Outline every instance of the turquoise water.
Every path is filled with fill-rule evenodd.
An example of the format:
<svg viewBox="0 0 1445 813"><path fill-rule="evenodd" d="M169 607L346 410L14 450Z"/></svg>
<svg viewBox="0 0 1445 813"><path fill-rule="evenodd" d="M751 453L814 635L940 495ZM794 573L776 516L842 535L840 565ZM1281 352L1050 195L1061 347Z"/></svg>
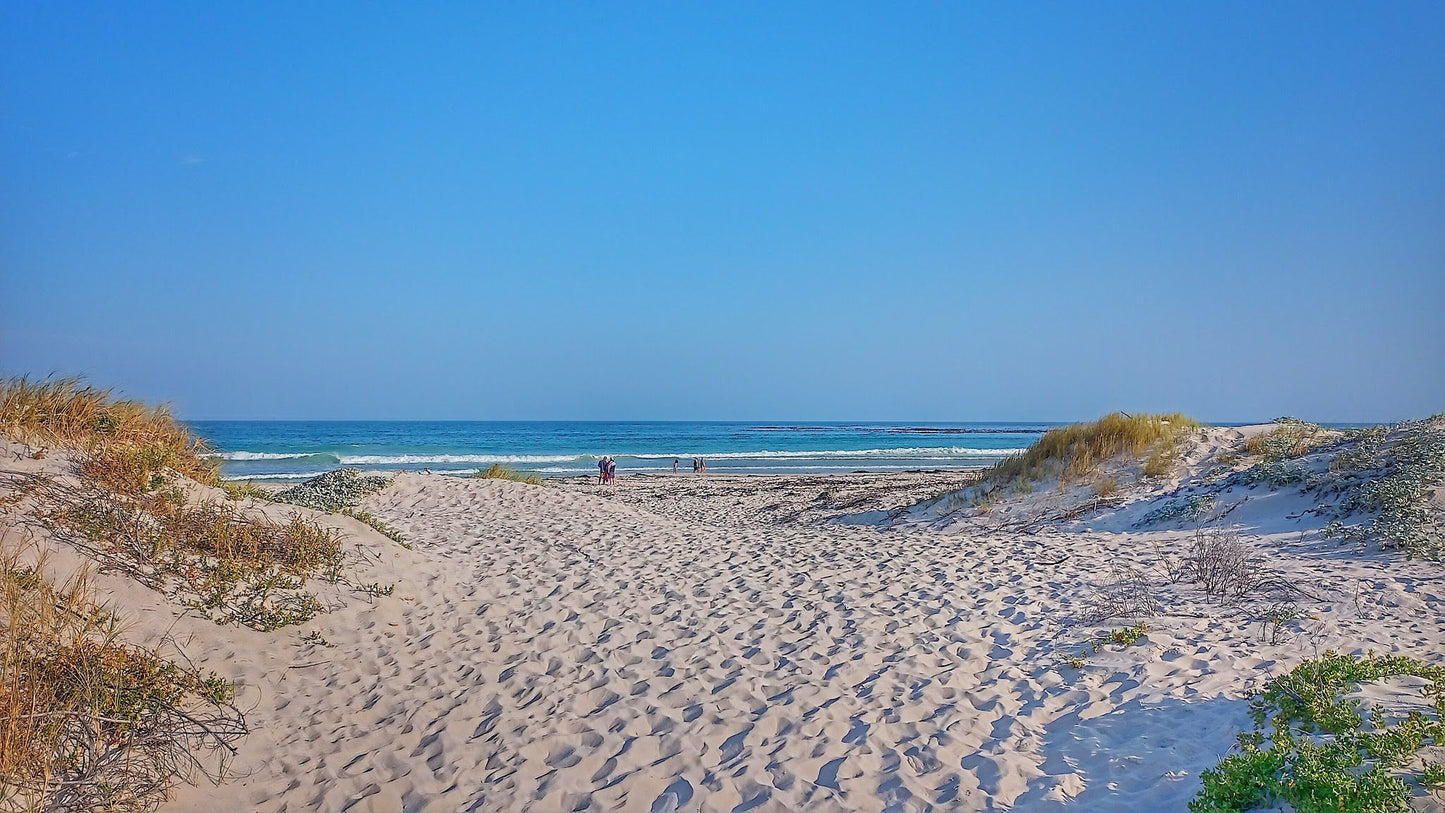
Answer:
<svg viewBox="0 0 1445 813"><path fill-rule="evenodd" d="M387 471L404 469L463 474L496 462L554 477L596 473L596 459L607 454L617 459L619 473L670 471L675 457L681 469L690 472L692 456L706 456L710 472L761 474L973 468L987 466L1031 444L1048 425L1020 423L940 423L936 424L832 423L618 422L405 422L209 421L190 424L217 449L226 478L301 479L342 466Z"/></svg>

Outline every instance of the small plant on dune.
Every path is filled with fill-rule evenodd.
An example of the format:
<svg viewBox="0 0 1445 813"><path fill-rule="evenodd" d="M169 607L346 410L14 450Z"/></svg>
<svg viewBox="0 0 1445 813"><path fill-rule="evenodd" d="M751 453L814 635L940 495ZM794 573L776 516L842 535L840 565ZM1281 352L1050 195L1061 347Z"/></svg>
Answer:
<svg viewBox="0 0 1445 813"><path fill-rule="evenodd" d="M1106 499L1113 496L1119 492L1119 484L1116 478L1112 477L1098 477L1093 480L1091 485L1097 498Z"/></svg>
<svg viewBox="0 0 1445 813"><path fill-rule="evenodd" d="M1163 609L1146 572L1121 562L1111 563L1112 579L1098 588L1090 598L1088 610L1084 613L1084 619L1095 623L1114 618L1126 618L1157 615Z"/></svg>
<svg viewBox="0 0 1445 813"><path fill-rule="evenodd" d="M57 584L45 574L45 557L29 557L26 565L13 545L0 552L0 811L152 811L166 799L170 788L200 772L219 780L227 758L247 732L241 713L232 705L233 687L218 676L166 658L159 651L124 643L117 616L96 604L86 573Z"/></svg>
<svg viewBox="0 0 1445 813"><path fill-rule="evenodd" d="M544 479L539 475L528 472L522 472L500 464L494 464L485 470L479 469L471 475L475 479L498 479L533 485L544 485Z"/></svg>
<svg viewBox="0 0 1445 813"><path fill-rule="evenodd" d="M1103 634L1099 637L1099 641L1104 644L1112 644L1122 646L1131 646L1147 636L1148 630L1148 625L1142 621L1132 626L1113 630Z"/></svg>
<svg viewBox="0 0 1445 813"><path fill-rule="evenodd" d="M1209 599L1219 601L1240 599L1263 585L1265 578L1262 567L1250 549L1234 531L1226 529L1209 529L1196 532L1194 542L1186 563L1190 578L1197 583Z"/></svg>
<svg viewBox="0 0 1445 813"><path fill-rule="evenodd" d="M1165 441L1173 442L1181 435L1200 426L1199 422L1180 414L1130 414L1115 412L1089 423L1081 423L1050 430L1024 452L1004 460L982 473L986 490L1026 477L1036 481L1056 477L1066 481L1090 474L1099 463L1127 454L1139 454Z"/></svg>
<svg viewBox="0 0 1445 813"><path fill-rule="evenodd" d="M338 512L357 520L365 524L397 543L409 549L413 548L400 531L366 511L361 509L342 509Z"/></svg>
<svg viewBox="0 0 1445 813"><path fill-rule="evenodd" d="M364 594L375 597L380 597L391 596L394 592L396 586L394 583L385 585L378 583L363 584L357 589Z"/></svg>
<svg viewBox="0 0 1445 813"><path fill-rule="evenodd" d="M301 645L311 645L331 648L335 646L321 634L319 630L313 630L301 639Z"/></svg>
<svg viewBox="0 0 1445 813"><path fill-rule="evenodd" d="M1300 813L1337 813L1343 811L1406 813L1412 796L1411 785L1439 786L1445 778L1445 767L1421 759L1423 748L1445 744L1445 669L1402 656L1350 656L1329 652L1274 680L1251 702L1254 730L1240 734L1239 749L1202 774L1203 786L1189 806L1192 813L1236 813L1285 803ZM1423 696L1434 703L1433 717L1414 711L1392 717L1380 709L1366 714L1347 694L1362 684L1405 675L1424 680Z"/></svg>
<svg viewBox="0 0 1445 813"><path fill-rule="evenodd" d="M1086 649L1078 653L1065 656L1063 663L1075 669L1082 669L1085 665L1089 654L1097 654L1105 647L1112 644L1117 646L1126 647L1132 646L1146 637L1148 630L1147 624L1142 621L1129 627L1121 628L1102 633L1097 636L1090 641L1085 642Z"/></svg>
<svg viewBox="0 0 1445 813"><path fill-rule="evenodd" d="M1287 625L1310 617L1292 601L1276 602L1267 608L1257 618L1261 623L1261 629L1260 636L1261 640L1272 645L1278 644L1285 635Z"/></svg>
<svg viewBox="0 0 1445 813"><path fill-rule="evenodd" d="M1172 499L1153 509L1134 523L1134 527L1143 527L1170 522L1197 522L1216 507L1218 501L1214 495L1206 494L1202 495L1192 495Z"/></svg>
<svg viewBox="0 0 1445 813"><path fill-rule="evenodd" d="M250 499L266 502L272 501L272 492L250 481L220 481L219 486L228 500L235 501Z"/></svg>
<svg viewBox="0 0 1445 813"><path fill-rule="evenodd" d="M1338 439L1342 435L1316 424L1289 417L1280 417L1273 422L1274 428L1246 440L1242 448L1246 454L1262 458L1266 462L1277 462L1299 458L1324 445Z"/></svg>

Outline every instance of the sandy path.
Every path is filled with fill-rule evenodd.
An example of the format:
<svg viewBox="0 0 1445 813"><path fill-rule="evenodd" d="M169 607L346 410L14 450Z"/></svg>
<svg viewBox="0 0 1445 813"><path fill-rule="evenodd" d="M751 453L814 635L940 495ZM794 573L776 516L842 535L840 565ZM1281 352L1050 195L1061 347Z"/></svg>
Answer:
<svg viewBox="0 0 1445 813"><path fill-rule="evenodd" d="M1242 692L1254 680L1308 654L1298 641L1266 648L1252 629L1187 614L1159 621L1144 645L1096 654L1083 671L1058 668L1059 654L1095 630L1068 625L1111 557L1128 557L1139 546L1126 535L1077 534L987 539L828 526L720 527L668 518L592 494L495 482L406 474L365 507L407 533L417 551L403 554L395 596L325 616L315 625L334 646L296 649L292 669L254 678L267 687L249 718L259 728L237 762L250 776L218 788L186 789L170 810L250 809L287 811L926 810L1050 809L1075 795L1071 808L1091 810L1182 810L1202 768L1212 765L1245 721ZM1387 620L1321 629L1308 645L1345 641L1389 650L1440 639L1438 582L1414 628ZM1068 553L1062 566L1039 565Z"/></svg>

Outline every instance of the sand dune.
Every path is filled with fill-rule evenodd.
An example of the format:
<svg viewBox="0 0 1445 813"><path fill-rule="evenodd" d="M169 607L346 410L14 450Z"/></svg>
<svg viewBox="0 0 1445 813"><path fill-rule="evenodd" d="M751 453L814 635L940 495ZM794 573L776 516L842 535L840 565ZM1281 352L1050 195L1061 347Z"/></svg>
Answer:
<svg viewBox="0 0 1445 813"><path fill-rule="evenodd" d="M1425 651L1442 640L1440 582L1420 566L1379 558L1345 562L1281 533L1254 541L1332 597L1313 608L1322 619L1274 644L1261 642L1258 626L1218 608L1186 605L1152 621L1146 643L1092 654L1082 670L1060 664L1101 628L1079 624L1080 613L1112 560L1144 558L1137 535L1058 532L989 537L830 526L728 527L675 520L603 496L501 482L407 474L365 505L415 542L384 566L399 582L394 596L332 613L313 624L332 645L300 647L279 677L235 664L236 677L259 688L250 718L258 729L238 763L249 775L229 785L186 789L169 809L348 810L961 810L1074 808L1092 810L1184 809L1202 769L1214 763L1246 723L1244 691L1320 648ZM1369 604L1353 600L1351 579L1369 582ZM1185 545L1185 534L1156 534L1161 545Z"/></svg>
<svg viewBox="0 0 1445 813"><path fill-rule="evenodd" d="M142 642L170 635L196 662L236 680L252 732L233 761L231 782L181 787L165 811L670 811L1181 810L1247 721L1248 691L1323 650L1397 652L1435 660L1445 648L1445 585L1437 565L1324 540L1309 501L1288 491L1220 490L1238 534L1276 583L1289 585L1297 618L1272 624L1258 602L1213 602L1193 587L1150 576L1146 635L1133 645L1098 644L1098 635L1140 619L1099 618L1101 596L1184 555L1196 532L1177 523L1140 529L1138 521L1170 486L1139 485L1124 503L1065 520L1033 521L1080 496L1066 488L1038 493L979 523L945 511L948 499L900 510L921 495L958 487L958 474L915 474L889 485L868 474L824 480L779 478L624 478L616 487L574 482L544 486L406 473L362 506L406 535L413 549L397 545L354 519L287 507L253 505L278 517L297 509L346 532L369 557L357 580L395 586L393 594L369 598L349 589L322 591L331 611L304 625L270 633L210 623L119 574L98 580ZM15 456L9 470L60 467ZM846 509L878 524L839 524ZM1190 450L1184 467L1208 464Z"/></svg>

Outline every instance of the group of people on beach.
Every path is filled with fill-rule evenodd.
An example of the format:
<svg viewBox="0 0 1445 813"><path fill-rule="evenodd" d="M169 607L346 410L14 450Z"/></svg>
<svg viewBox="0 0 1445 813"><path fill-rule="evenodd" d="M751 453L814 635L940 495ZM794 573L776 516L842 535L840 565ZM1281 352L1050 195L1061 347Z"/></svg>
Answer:
<svg viewBox="0 0 1445 813"><path fill-rule="evenodd" d="M616 460L608 455L598 459L599 477L599 484L606 484L615 483L616 471ZM707 473L707 463L705 457L696 456L692 458L693 474ZM679 473L679 459L674 457L673 466L673 473Z"/></svg>

